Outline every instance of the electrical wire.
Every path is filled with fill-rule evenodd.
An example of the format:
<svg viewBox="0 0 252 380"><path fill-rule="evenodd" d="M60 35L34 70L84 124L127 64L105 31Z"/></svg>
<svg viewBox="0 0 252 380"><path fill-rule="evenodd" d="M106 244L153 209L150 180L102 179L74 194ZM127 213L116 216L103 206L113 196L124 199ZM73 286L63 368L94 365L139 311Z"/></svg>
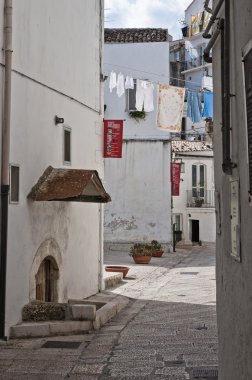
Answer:
<svg viewBox="0 0 252 380"><path fill-rule="evenodd" d="M153 72L140 70L133 68L121 65L111 64L113 63L104 62L104 65L108 65L117 67L126 69L130 71L132 71L141 72L141 73L154 75L159 77L163 77L168 79L168 77L166 75L162 74L158 74ZM193 84L201 85L201 83L187 80L177 78L173 77L169 77L170 80L176 80ZM160 84L159 83L159 82L151 81L154 83ZM209 87L213 88L214 87L210 85L206 86Z"/></svg>

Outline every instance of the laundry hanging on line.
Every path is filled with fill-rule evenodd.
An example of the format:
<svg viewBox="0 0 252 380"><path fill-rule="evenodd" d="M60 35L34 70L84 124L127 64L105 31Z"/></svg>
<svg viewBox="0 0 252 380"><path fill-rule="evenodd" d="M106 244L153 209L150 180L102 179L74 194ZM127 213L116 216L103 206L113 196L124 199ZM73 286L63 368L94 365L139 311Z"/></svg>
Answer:
<svg viewBox="0 0 252 380"><path fill-rule="evenodd" d="M115 87L116 89L117 94L119 97L123 95L126 89L134 89L134 80L132 76L127 75L125 81L124 79L124 75L121 73L118 74L118 77L117 75L113 70L110 74L109 85L110 92L112 92Z"/></svg>
<svg viewBox="0 0 252 380"><path fill-rule="evenodd" d="M183 112L185 92L185 88L177 87L166 84L160 84L158 90L158 120L157 125L159 129L165 130L168 132L180 132L181 128Z"/></svg>
<svg viewBox="0 0 252 380"><path fill-rule="evenodd" d="M151 112L154 110L153 95L154 85L150 82L141 80L137 80L136 93L136 110L139 111Z"/></svg>
<svg viewBox="0 0 252 380"><path fill-rule="evenodd" d="M120 97L124 94L125 90L124 79L124 75L121 73L118 74L117 83L117 92L116 90L118 97Z"/></svg>
<svg viewBox="0 0 252 380"><path fill-rule="evenodd" d="M201 100L201 95L199 91L194 91L188 90L187 93L187 117L189 117L192 121L193 123L197 123L202 121L202 117Z"/></svg>
<svg viewBox="0 0 252 380"><path fill-rule="evenodd" d="M126 76L125 83L125 90L128 89L134 89L134 80L132 76Z"/></svg>
<svg viewBox="0 0 252 380"><path fill-rule="evenodd" d="M110 74L109 85L110 92L112 92L112 90L116 87L117 83L116 74L113 70Z"/></svg>
<svg viewBox="0 0 252 380"><path fill-rule="evenodd" d="M204 106L203 110L202 117L207 118L213 118L213 93L211 92L204 92Z"/></svg>

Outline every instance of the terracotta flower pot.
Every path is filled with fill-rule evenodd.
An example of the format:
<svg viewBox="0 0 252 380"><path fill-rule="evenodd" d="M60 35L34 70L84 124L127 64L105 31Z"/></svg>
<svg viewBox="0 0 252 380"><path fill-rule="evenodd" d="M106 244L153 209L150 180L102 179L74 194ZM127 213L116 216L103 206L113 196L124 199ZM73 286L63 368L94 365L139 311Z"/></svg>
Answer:
<svg viewBox="0 0 252 380"><path fill-rule="evenodd" d="M136 264L148 264L150 261L152 256L132 256L134 261L135 261Z"/></svg>
<svg viewBox="0 0 252 380"><path fill-rule="evenodd" d="M118 272L123 274L123 278L125 278L130 268L129 267L119 266L106 266L105 269L108 272Z"/></svg>
<svg viewBox="0 0 252 380"><path fill-rule="evenodd" d="M157 251L153 251L152 256L153 257L161 257L163 255L164 251L162 250L155 250Z"/></svg>

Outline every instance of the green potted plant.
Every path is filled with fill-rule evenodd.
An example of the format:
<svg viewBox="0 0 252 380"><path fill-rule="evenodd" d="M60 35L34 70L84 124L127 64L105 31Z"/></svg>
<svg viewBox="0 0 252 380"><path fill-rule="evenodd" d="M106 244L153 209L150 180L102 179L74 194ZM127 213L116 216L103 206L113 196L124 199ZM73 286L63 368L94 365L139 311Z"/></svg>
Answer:
<svg viewBox="0 0 252 380"><path fill-rule="evenodd" d="M137 264L148 264L150 261L152 256L153 248L151 244L143 243L136 243L130 248L130 252L129 254Z"/></svg>
<svg viewBox="0 0 252 380"><path fill-rule="evenodd" d="M153 240L152 239L151 244L153 248L152 256L155 257L161 257L163 255L164 251L162 246L157 240Z"/></svg>

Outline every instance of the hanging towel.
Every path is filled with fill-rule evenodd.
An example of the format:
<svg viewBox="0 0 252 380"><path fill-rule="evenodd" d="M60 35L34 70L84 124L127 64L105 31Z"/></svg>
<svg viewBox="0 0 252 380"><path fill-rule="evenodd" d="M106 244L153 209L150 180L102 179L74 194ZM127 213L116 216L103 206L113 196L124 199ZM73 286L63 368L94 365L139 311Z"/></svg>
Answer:
<svg viewBox="0 0 252 380"><path fill-rule="evenodd" d="M180 132L181 128L183 112L185 91L185 88L176 87L165 84L160 84L158 91L158 122L157 124L158 128L165 130L168 132Z"/></svg>
<svg viewBox="0 0 252 380"><path fill-rule="evenodd" d="M144 84L142 80L137 80L136 91L136 110L141 112L143 110L144 102L144 94L145 90L144 88Z"/></svg>
<svg viewBox="0 0 252 380"><path fill-rule="evenodd" d="M136 109L139 111L151 112L154 110L153 97L153 91L154 87L152 83L150 82L141 80L137 80L136 95Z"/></svg>
<svg viewBox="0 0 252 380"><path fill-rule="evenodd" d="M209 118L213 118L213 93L211 92L204 92L204 108L203 110L202 117L206 118L211 117Z"/></svg>
<svg viewBox="0 0 252 380"><path fill-rule="evenodd" d="M117 93L118 97L121 97L124 93L125 92L124 85L124 75L121 73L118 74L117 85Z"/></svg>
<svg viewBox="0 0 252 380"><path fill-rule="evenodd" d="M116 74L113 70L110 75L109 86L110 92L112 92L112 91L116 86L117 85Z"/></svg>
<svg viewBox="0 0 252 380"><path fill-rule="evenodd" d="M125 89L134 89L134 81L132 77L130 76L126 76L125 85Z"/></svg>
<svg viewBox="0 0 252 380"><path fill-rule="evenodd" d="M145 82L144 85L144 111L147 112L151 112L154 110L153 97L153 92L154 88L153 84L149 82Z"/></svg>
<svg viewBox="0 0 252 380"><path fill-rule="evenodd" d="M193 123L197 123L202 121L202 119L201 112L202 114L201 107L201 96L200 92L196 91L192 91L188 90L187 95L187 116L191 119Z"/></svg>

